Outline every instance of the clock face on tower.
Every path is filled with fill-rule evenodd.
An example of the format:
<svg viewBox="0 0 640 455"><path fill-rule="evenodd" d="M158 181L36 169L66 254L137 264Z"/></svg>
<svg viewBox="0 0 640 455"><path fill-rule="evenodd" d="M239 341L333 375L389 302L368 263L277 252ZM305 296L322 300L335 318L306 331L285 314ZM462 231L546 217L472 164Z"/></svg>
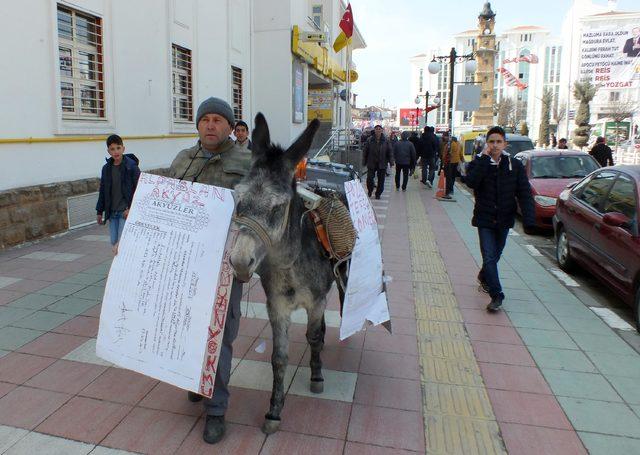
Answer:
<svg viewBox="0 0 640 455"><path fill-rule="evenodd" d="M488 27L484 29L483 32L484 35L488 35L492 33L491 32L490 27L489 29Z"/></svg>

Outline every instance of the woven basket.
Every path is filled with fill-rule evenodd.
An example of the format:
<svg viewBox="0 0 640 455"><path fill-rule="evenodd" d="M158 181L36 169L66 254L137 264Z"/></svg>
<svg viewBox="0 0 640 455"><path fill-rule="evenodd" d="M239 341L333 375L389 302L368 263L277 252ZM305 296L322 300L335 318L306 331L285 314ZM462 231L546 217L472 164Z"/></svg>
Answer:
<svg viewBox="0 0 640 455"><path fill-rule="evenodd" d="M322 221L329 240L332 258L339 260L343 259L351 254L355 245L357 234L352 222L349 211L342 201L336 195L332 195L327 197L323 197L319 205L316 210Z"/></svg>

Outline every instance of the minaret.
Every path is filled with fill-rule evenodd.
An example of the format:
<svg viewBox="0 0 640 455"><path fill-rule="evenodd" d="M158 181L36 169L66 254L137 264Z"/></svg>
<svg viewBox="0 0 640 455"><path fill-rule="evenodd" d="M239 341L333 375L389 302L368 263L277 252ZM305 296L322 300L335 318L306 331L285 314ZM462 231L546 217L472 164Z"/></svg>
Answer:
<svg viewBox="0 0 640 455"><path fill-rule="evenodd" d="M492 11L490 2L486 2L478 17L478 22L479 34L477 40L476 47L477 71L476 69L475 81L481 84L481 94L479 110L473 112L472 126L483 126L488 127L494 124L494 117L493 113L495 100L494 91L494 82L496 47L496 37L494 33L495 21L496 14Z"/></svg>

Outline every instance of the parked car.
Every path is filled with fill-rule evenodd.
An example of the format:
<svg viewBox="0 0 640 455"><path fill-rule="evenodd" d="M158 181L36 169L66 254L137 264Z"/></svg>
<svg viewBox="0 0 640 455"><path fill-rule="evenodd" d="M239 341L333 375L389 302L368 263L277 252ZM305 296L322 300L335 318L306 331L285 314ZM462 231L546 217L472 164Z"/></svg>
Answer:
<svg viewBox="0 0 640 455"><path fill-rule="evenodd" d="M522 151L531 150L535 148L531 140L528 136L507 133L506 136L507 146L505 150L508 153L513 156Z"/></svg>
<svg viewBox="0 0 640 455"><path fill-rule="evenodd" d="M589 271L604 283L627 303L633 306L637 328L640 332L640 234L639 230L640 194L640 165L628 166L620 165L598 169L580 182L560 193L557 203L556 213L553 219L556 239L556 256L558 264L563 270L568 271L577 263Z"/></svg>
<svg viewBox="0 0 640 455"><path fill-rule="evenodd" d="M597 161L587 153L579 151L555 149L521 151L513 157L523 163L531 185L531 189L534 201L536 227L549 230L553 229L553 223L552 219L556 209L556 202L559 195L568 184L578 181L600 167Z"/></svg>

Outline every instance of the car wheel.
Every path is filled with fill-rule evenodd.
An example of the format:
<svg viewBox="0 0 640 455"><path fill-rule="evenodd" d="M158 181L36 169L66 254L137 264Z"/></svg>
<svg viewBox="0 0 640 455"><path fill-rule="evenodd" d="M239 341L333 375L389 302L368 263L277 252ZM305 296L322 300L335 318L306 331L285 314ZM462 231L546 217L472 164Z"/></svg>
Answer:
<svg viewBox="0 0 640 455"><path fill-rule="evenodd" d="M561 269L565 271L569 271L573 268L574 264L573 258L571 256L569 241L565 230L561 227L560 227L557 234L556 241L556 259Z"/></svg>

